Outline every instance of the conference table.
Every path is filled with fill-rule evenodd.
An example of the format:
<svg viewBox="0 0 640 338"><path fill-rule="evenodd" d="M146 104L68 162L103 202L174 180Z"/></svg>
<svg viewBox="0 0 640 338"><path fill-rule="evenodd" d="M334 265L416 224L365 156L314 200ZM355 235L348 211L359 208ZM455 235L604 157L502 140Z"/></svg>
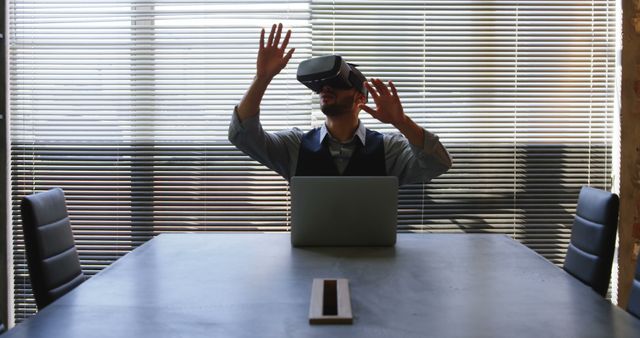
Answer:
<svg viewBox="0 0 640 338"><path fill-rule="evenodd" d="M155 337L478 337L640 337L640 320L613 305L564 271L508 236L487 234L399 234L396 247L340 247L292 248L288 233L208 233L204 234L162 234L135 249L60 299L6 333L5 337L75 338L80 337ZM308 316L313 278L348 278L354 322L349 325L311 325Z"/></svg>

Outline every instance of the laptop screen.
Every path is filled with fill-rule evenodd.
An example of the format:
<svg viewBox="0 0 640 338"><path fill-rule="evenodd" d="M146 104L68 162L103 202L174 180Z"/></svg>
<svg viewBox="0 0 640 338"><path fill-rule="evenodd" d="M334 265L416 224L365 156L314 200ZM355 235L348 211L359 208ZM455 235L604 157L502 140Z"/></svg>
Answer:
<svg viewBox="0 0 640 338"><path fill-rule="evenodd" d="M397 211L398 179L393 176L294 176L291 181L291 240L293 246L390 246L395 244L397 223Z"/></svg>

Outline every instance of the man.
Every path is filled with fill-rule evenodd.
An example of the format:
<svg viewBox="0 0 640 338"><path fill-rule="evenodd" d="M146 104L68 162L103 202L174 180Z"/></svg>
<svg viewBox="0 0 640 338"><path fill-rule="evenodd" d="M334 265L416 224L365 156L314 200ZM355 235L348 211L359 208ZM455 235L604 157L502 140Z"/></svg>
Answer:
<svg viewBox="0 0 640 338"><path fill-rule="evenodd" d="M263 96L272 79L286 66L294 52L293 48L284 54L292 32L288 30L279 47L283 24L274 25L265 44L265 29L261 31L255 78L234 112L229 130L229 140L238 148L257 161L275 171L288 180L293 176L323 176L327 175L380 176L388 175L397 176L400 184L426 182L448 170L451 166L451 160L447 151L435 135L420 127L405 115L395 86L390 80L386 86L380 79L371 79L369 83L353 65L348 65L352 73L362 76L362 83L353 83L351 88L339 88L326 84L319 89L321 111L326 115L326 124L307 133L295 128L274 133L264 132L259 120L259 107ZM401 133L383 134L366 129L357 116L362 109L381 122L393 124ZM375 104L375 109L366 105L368 90Z"/></svg>

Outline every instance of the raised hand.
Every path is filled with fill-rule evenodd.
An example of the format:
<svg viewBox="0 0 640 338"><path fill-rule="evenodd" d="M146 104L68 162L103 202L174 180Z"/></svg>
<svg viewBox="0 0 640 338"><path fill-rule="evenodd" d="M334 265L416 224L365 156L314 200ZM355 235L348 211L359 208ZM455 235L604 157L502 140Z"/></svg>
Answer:
<svg viewBox="0 0 640 338"><path fill-rule="evenodd" d="M287 64L293 54L295 48L290 49L285 55L285 50L288 44L291 34L291 30L288 30L280 47L279 46L282 30L282 24L278 24L277 26L274 24L269 35L268 39L265 44L265 30L262 28L260 39L260 45L257 60L256 69L257 67L256 77L270 82Z"/></svg>
<svg viewBox="0 0 640 338"><path fill-rule="evenodd" d="M391 81L387 82L390 89L379 79L371 79L371 84L365 81L364 84L371 95L377 108L374 109L364 104L360 104L360 108L367 112L375 118L384 123L390 123L397 127L400 124L406 122L405 114L396 89L394 85Z"/></svg>

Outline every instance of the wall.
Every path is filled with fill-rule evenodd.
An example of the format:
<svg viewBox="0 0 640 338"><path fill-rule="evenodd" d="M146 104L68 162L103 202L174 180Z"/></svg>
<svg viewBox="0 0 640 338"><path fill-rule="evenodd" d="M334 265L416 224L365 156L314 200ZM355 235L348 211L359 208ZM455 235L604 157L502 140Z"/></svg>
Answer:
<svg viewBox="0 0 640 338"><path fill-rule="evenodd" d="M626 309L638 252L640 245L640 105L640 0L622 0L623 17L622 22L622 49L621 114L621 143L620 186L619 251L618 305Z"/></svg>

